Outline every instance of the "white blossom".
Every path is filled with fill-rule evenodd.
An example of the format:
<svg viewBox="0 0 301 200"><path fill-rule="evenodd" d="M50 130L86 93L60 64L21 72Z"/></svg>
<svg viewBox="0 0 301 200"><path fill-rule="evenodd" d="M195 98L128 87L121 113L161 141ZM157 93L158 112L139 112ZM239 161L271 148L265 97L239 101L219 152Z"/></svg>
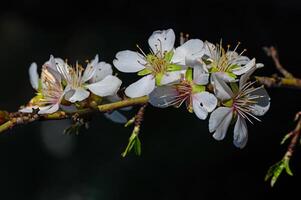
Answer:
<svg viewBox="0 0 301 200"><path fill-rule="evenodd" d="M254 58L250 59L246 56L241 55L247 50L243 50L240 54L236 52L240 44L240 43L233 49L235 50L230 50L229 44L226 50L222 47L222 41L220 44L214 45L211 43L206 41L204 45L204 55L202 59L210 73L214 74L220 78L227 82L232 82L236 80L238 76L242 75L248 72L255 64L259 67L264 66L261 64L256 64Z"/></svg>
<svg viewBox="0 0 301 200"><path fill-rule="evenodd" d="M242 148L246 145L248 138L248 133L246 121L247 120L252 123L251 118L261 121L255 116L261 116L265 114L268 110L270 106L270 99L266 91L263 86L259 87L254 86L255 82L247 82L250 76L255 70L257 66L253 66L246 74L242 75L239 82L239 86L235 83L231 83L231 89L225 81L218 76L214 74L212 76L216 96L222 101L222 106L213 111L210 117L209 122L209 130L211 133L214 132L213 137L217 140L222 140L225 136L228 128L232 120L236 120L234 131L233 142L236 147Z"/></svg>
<svg viewBox="0 0 301 200"><path fill-rule="evenodd" d="M112 70L110 65L104 62L98 62L98 55L96 55L94 60L93 60L87 65L85 69L77 63L75 67L71 67L65 62L61 61L57 63L57 68L60 73L63 77L67 84L66 89L67 91L65 95L65 99L73 103L76 102L81 101L89 97L90 91L95 95L103 97L113 95L118 91L121 85L121 80L116 77L112 75Z"/></svg>
<svg viewBox="0 0 301 200"><path fill-rule="evenodd" d="M61 81L61 77L56 70L56 60L52 55L49 60L42 66L41 79L39 76L37 70L37 63L32 63L29 69L30 81L31 85L37 92L37 96L33 98L30 102L28 106L19 110L21 112L29 113L33 112L33 109L39 109L38 114L49 114L55 112L59 109L60 103L65 93L62 86Z"/></svg>
<svg viewBox="0 0 301 200"><path fill-rule="evenodd" d="M153 106L163 108L170 106L174 106L179 107L185 101L187 108L190 112L194 112L198 118L202 119L206 119L209 112L212 112L215 108L217 104L217 98L212 94L206 91L205 90L205 86L196 84L195 80L193 79L192 70L191 68L187 69L185 78L183 77L180 82L172 85L161 86L156 88L149 96L150 100L149 101Z"/></svg>
<svg viewBox="0 0 301 200"><path fill-rule="evenodd" d="M113 62L114 65L119 71L132 73L136 72L143 77L136 82L127 87L125 91L126 95L130 97L138 97L150 94L156 86L164 85L175 82L180 80L182 71L186 64L186 60L193 60L201 51L203 47L202 41L198 40L190 40L188 41L180 47L174 49L175 37L174 31L171 29L168 30L156 31L151 35L148 42L152 53L146 54L138 47L141 53L128 50L121 51L116 54L116 58Z"/></svg>

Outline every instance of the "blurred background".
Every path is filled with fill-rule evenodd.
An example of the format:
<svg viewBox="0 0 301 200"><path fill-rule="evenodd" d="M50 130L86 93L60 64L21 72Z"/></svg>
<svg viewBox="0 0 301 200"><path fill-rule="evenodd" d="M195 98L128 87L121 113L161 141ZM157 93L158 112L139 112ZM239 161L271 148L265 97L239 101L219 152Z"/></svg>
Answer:
<svg viewBox="0 0 301 200"><path fill-rule="evenodd" d="M127 144L131 129L112 122L100 115L91 122L89 130L82 130L80 135L64 135L63 130L70 123L66 121L35 123L6 132L0 136L0 199L7 200L23 199L40 200L64 200L173 199L213 199L217 198L246 199L299 196L301 173L300 149L296 153L290 164L295 176L282 175L274 188L270 188L269 183L264 182L264 177L268 167L280 159L287 147L279 145L283 136L294 127L293 118L296 112L300 110L300 91L284 89L269 89L272 100L271 109L262 119L262 123L249 124L249 143L242 151L232 145L233 131L229 131L225 140L220 142L214 140L208 130L208 121L201 121L183 109L159 109L148 107L140 136L142 143L142 157L131 155L123 159L120 154ZM191 37L218 43L222 37L224 43L236 45L238 41L242 42L241 49L247 48L247 55L265 64L265 68L256 73L260 75L270 75L277 72L274 68L272 61L262 51L263 46L275 45L279 50L281 61L286 68L297 76L301 77L300 50L300 39L301 1L284 0L262 1L257 0L236 2L213 0L201 2L193 1L154 1L106 0L95 2L87 1L47 1L29 0L24 2L11 0L5 3L1 1L0 14L0 108L15 112L21 104L25 103L35 94L28 80L28 68L32 61L41 65L48 60L50 55L68 59L70 63L81 62L94 58L95 54L99 54L101 59L111 63L117 51L128 49L136 50L136 43L148 51L147 40L154 30L173 28L177 35L181 32L189 33ZM137 79L135 75L118 73L123 80L125 86ZM126 116L134 114L135 109Z"/></svg>

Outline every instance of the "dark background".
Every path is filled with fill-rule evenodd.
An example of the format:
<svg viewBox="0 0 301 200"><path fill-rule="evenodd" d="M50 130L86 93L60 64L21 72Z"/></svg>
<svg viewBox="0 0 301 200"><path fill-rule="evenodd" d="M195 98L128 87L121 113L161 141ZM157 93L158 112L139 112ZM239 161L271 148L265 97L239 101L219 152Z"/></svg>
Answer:
<svg viewBox="0 0 301 200"><path fill-rule="evenodd" d="M294 127L293 116L300 108L300 91L283 89L269 89L272 100L271 109L262 119L262 123L249 124L249 141L247 147L241 151L232 145L233 130L228 132L226 140L218 142L213 139L207 128L209 121L201 121L183 109L171 109L161 110L148 107L141 136L142 144L142 157L131 155L126 158L121 158L120 154L126 146L131 129L113 123L101 116L94 119L89 130L83 130L79 136L69 136L61 134L68 122L53 122L35 123L6 132L0 136L0 199L62 200L161 199L249 199L299 196L301 173L300 151L297 151L290 164L295 176L282 175L274 188L270 188L268 183L264 182L264 177L269 166L280 159L286 148L278 145L286 132ZM1 2L0 11L0 84L1 92L0 108L14 111L33 96L34 92L29 83L27 70L31 62L36 61L40 66L48 59L50 54L67 59L72 63L78 60L83 63L87 59L92 59L98 52L101 59L108 62L112 61L116 52L126 49L134 50L137 43L147 51L147 39L154 30L173 28L178 35L181 31L189 33L191 37L217 42L222 38L224 42L235 45L238 40L242 42L242 48L248 48L247 55L253 57L267 66L256 74L270 75L276 72L270 59L266 57L262 50L264 45L274 45L278 48L283 65L297 76L301 76L300 53L300 39L301 1L280 0L266 1L242 1L236 2L212 0L203 2L190 1L127 1L123 0L91 2L86 0L79 3L72 2L31 0L24 2L15 1ZM124 86L136 79L135 75L118 74L124 81Z"/></svg>

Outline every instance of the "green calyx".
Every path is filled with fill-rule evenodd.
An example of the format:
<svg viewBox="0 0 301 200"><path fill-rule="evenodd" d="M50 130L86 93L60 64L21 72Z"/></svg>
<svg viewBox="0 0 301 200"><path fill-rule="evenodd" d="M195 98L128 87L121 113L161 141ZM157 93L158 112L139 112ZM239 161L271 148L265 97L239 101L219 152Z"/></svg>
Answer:
<svg viewBox="0 0 301 200"><path fill-rule="evenodd" d="M188 68L186 71L185 75L185 79L188 81L193 81L193 69L192 68Z"/></svg>
<svg viewBox="0 0 301 200"><path fill-rule="evenodd" d="M171 63L171 62L174 52L172 51L168 52L166 52L163 56L163 58L157 55L153 54L148 54L146 57L147 64L146 68L138 72L138 75L141 76L152 74L155 78L157 87L158 86L161 85L161 81L163 76L166 72L170 72L182 70L182 67L179 65Z"/></svg>
<svg viewBox="0 0 301 200"><path fill-rule="evenodd" d="M239 89L239 88L236 82L230 82L230 86L233 92L234 93L238 93Z"/></svg>
<svg viewBox="0 0 301 200"><path fill-rule="evenodd" d="M153 72L149 69L146 68L138 72L138 75L141 76L147 75L152 73Z"/></svg>
<svg viewBox="0 0 301 200"><path fill-rule="evenodd" d="M206 89L206 87L202 85L192 84L192 93L197 93L204 92Z"/></svg>
<svg viewBox="0 0 301 200"><path fill-rule="evenodd" d="M227 107L232 107L233 103L233 99L229 99L229 100L224 101L222 104Z"/></svg>
<svg viewBox="0 0 301 200"><path fill-rule="evenodd" d="M161 85L161 81L163 77L164 74L162 73L158 73L157 75L156 73L155 79L156 85L159 86Z"/></svg>

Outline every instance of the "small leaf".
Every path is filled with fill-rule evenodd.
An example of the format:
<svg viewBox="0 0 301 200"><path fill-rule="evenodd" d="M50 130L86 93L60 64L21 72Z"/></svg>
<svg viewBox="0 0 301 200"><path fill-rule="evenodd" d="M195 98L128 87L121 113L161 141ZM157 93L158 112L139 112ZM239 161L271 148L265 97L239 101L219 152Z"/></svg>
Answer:
<svg viewBox="0 0 301 200"><path fill-rule="evenodd" d="M292 135L292 133L289 133L285 135L282 140L280 144L281 144L281 145L285 143L287 139L289 139Z"/></svg>
<svg viewBox="0 0 301 200"><path fill-rule="evenodd" d="M293 176L293 174L289 166L289 160L290 160L288 157L287 160L286 158L284 162L285 164L285 168L288 175Z"/></svg>
<svg viewBox="0 0 301 200"><path fill-rule="evenodd" d="M134 117L129 120L127 122L124 126L127 127L133 124L134 123L136 118Z"/></svg>
<svg viewBox="0 0 301 200"><path fill-rule="evenodd" d="M129 140L128 144L125 150L121 155L123 156L121 157L125 157L133 148L134 146L134 150L136 154L137 155L141 155L141 143L138 137L139 132L140 128L139 126L135 126L133 131L129 139Z"/></svg>
<svg viewBox="0 0 301 200"><path fill-rule="evenodd" d="M271 178L271 186L272 188L278 179L283 170L285 169L286 173L292 176L293 174L289 167L289 161L290 159L288 157L284 157L283 159L272 166L269 169L265 177L265 181L269 181L267 180Z"/></svg>
<svg viewBox="0 0 301 200"><path fill-rule="evenodd" d="M141 154L141 143L139 138L137 135L135 145L135 151L136 155L140 156Z"/></svg>

